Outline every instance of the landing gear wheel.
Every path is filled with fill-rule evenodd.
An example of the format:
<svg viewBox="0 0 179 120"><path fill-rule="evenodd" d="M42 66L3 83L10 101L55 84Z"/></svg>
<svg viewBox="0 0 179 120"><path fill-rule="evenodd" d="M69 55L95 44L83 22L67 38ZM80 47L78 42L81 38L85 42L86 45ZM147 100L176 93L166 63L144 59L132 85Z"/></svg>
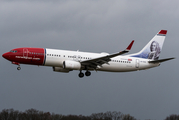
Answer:
<svg viewBox="0 0 179 120"><path fill-rule="evenodd" d="M86 76L90 76L91 74L91 72L90 71L86 71L85 74Z"/></svg>
<svg viewBox="0 0 179 120"><path fill-rule="evenodd" d="M79 75L80 78L84 77L84 73L80 72Z"/></svg>
<svg viewBox="0 0 179 120"><path fill-rule="evenodd" d="M21 70L21 67L17 67L17 70Z"/></svg>

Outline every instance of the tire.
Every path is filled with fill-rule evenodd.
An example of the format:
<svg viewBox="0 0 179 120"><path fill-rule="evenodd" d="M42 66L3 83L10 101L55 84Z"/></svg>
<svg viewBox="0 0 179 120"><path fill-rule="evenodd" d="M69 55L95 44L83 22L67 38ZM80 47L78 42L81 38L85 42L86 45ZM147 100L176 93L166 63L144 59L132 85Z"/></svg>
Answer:
<svg viewBox="0 0 179 120"><path fill-rule="evenodd" d="M17 67L17 70L21 70L21 67Z"/></svg>
<svg viewBox="0 0 179 120"><path fill-rule="evenodd" d="M90 76L91 74L91 72L90 71L86 71L85 74L86 76Z"/></svg>
<svg viewBox="0 0 179 120"><path fill-rule="evenodd" d="M80 78L84 77L84 73L80 72L79 75Z"/></svg>

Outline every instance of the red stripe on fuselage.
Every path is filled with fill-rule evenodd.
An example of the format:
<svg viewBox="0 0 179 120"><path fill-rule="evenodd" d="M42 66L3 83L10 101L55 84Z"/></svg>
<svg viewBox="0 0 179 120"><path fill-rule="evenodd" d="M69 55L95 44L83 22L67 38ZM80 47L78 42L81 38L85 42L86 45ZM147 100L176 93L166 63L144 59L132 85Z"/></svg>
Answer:
<svg viewBox="0 0 179 120"><path fill-rule="evenodd" d="M10 60L8 61L16 62L24 64L40 65L43 65L45 57L45 52L44 48L16 48L18 49L14 49L10 51L16 51L14 52L9 52L4 54L5 57L6 55L6 59Z"/></svg>

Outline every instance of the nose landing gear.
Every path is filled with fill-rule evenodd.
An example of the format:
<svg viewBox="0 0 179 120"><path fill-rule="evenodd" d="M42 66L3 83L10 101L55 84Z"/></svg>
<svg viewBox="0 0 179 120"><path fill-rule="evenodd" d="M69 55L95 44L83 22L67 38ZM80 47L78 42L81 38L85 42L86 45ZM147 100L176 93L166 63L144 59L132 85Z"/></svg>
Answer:
<svg viewBox="0 0 179 120"><path fill-rule="evenodd" d="M12 62L12 64L18 65L17 70L21 70L20 64L16 62Z"/></svg>
<svg viewBox="0 0 179 120"><path fill-rule="evenodd" d="M18 65L17 70L21 70L21 67L19 66Z"/></svg>

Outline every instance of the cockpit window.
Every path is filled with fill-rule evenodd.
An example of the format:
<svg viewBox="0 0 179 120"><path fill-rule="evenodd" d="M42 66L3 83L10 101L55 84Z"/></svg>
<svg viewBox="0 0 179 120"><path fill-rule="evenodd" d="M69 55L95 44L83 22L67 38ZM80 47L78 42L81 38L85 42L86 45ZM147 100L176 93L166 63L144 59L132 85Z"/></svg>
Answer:
<svg viewBox="0 0 179 120"><path fill-rule="evenodd" d="M18 52L16 50L11 50L10 52L14 53Z"/></svg>

